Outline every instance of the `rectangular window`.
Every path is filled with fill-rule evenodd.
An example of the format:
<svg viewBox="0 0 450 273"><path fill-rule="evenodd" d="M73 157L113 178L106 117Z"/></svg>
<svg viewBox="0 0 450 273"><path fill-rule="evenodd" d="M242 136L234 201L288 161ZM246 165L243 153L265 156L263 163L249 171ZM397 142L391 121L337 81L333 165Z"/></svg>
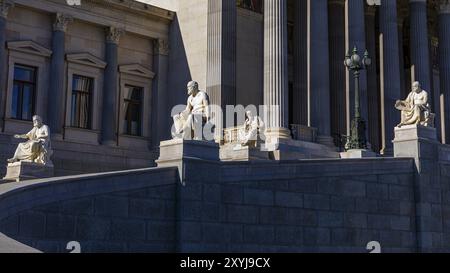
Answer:
<svg viewBox="0 0 450 273"><path fill-rule="evenodd" d="M13 119L27 120L31 121L32 117L35 113L35 103L36 81L36 68L22 65L14 65L14 79L12 97L12 102L11 115Z"/></svg>
<svg viewBox="0 0 450 273"><path fill-rule="evenodd" d="M128 135L137 136L142 136L142 130L141 126L142 122L142 108L143 88L139 87L132 86L126 85L124 92L124 107L125 111L124 124L124 133Z"/></svg>
<svg viewBox="0 0 450 273"><path fill-rule="evenodd" d="M77 75L73 75L72 86L71 114L71 126L73 127L85 129L91 129L91 114L92 92L94 80L91 78Z"/></svg>

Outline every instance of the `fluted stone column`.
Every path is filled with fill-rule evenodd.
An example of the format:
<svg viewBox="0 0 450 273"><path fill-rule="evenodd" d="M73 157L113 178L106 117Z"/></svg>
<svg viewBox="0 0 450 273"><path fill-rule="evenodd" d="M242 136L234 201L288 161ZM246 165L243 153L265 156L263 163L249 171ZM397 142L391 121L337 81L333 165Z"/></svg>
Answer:
<svg viewBox="0 0 450 273"><path fill-rule="evenodd" d="M168 79L169 57L169 42L165 39L155 39L153 43L154 58L153 59L153 71L157 74L152 83L152 114L151 125L150 127L152 131L151 140L152 148L158 148L160 141L171 139L170 138L170 125L173 123L169 120L171 116L166 113L170 113L171 109L169 109L168 100Z"/></svg>
<svg viewBox="0 0 450 273"><path fill-rule="evenodd" d="M443 136L446 144L450 144L450 0L440 0L439 13L439 58L440 80L440 88L441 92L444 96L444 110L445 116L441 118L445 118L445 136Z"/></svg>
<svg viewBox="0 0 450 273"><path fill-rule="evenodd" d="M367 50L372 53L372 65L367 68L367 86L368 108L368 117L369 139L373 152L379 152L381 148L380 139L381 139L380 126L380 98L378 81L377 68L378 59L376 57L376 19L375 20L376 12L376 7L372 6L368 6L366 9L366 40Z"/></svg>
<svg viewBox="0 0 450 273"><path fill-rule="evenodd" d="M276 142L280 139L286 139L290 138L290 134L288 116L288 49L287 24L287 0L265 0L264 25L264 104L268 109L265 116L267 124L267 132L268 142Z"/></svg>
<svg viewBox="0 0 450 273"><path fill-rule="evenodd" d="M423 89L427 91L431 96L432 92L431 87L432 89L431 78L432 80L431 71L430 46L428 34L427 5L427 0L409 0L410 4L410 39L411 59L412 69L414 78L413 81L420 81ZM431 97L430 101L432 101Z"/></svg>
<svg viewBox="0 0 450 273"><path fill-rule="evenodd" d="M343 59L345 56L345 0L333 0L329 2L329 40L330 44L329 49L330 67L330 80L331 122L331 132L337 141L342 136L347 134L347 130L346 83L346 70L343 64Z"/></svg>
<svg viewBox="0 0 450 273"><path fill-rule="evenodd" d="M55 17L55 21L53 25L52 48L53 53L51 58L50 86L48 96L47 122L52 130L52 134L61 139L64 125L64 104L64 94L65 90L64 86L65 72L65 33L66 33L68 24L73 20L70 16L58 13Z"/></svg>
<svg viewBox="0 0 450 273"><path fill-rule="evenodd" d="M294 4L295 9L294 38L294 82L293 101L292 105L294 105L293 110L293 120L289 122L295 124L308 125L308 108L307 73L307 64L305 61L307 58L307 41L305 37L307 34L307 0L296 0Z"/></svg>
<svg viewBox="0 0 450 273"><path fill-rule="evenodd" d="M4 127L4 112L6 104L6 93L7 63L6 40L6 30L7 18L9 11L13 6L13 1L0 0L0 128L3 129Z"/></svg>
<svg viewBox="0 0 450 273"><path fill-rule="evenodd" d="M103 100L102 113L102 144L107 145L117 145L117 132L118 102L117 104L118 96L118 45L120 37L123 33L123 30L115 27L110 27L106 29L105 57L107 64L105 71L104 78Z"/></svg>
<svg viewBox="0 0 450 273"><path fill-rule="evenodd" d="M329 65L330 61L329 54L329 41L328 18L328 0L308 0L308 16L309 20L308 27L308 89L310 101L309 116L309 126L314 127L318 129L318 142L332 146L333 142L331 136L330 101L330 86Z"/></svg>
<svg viewBox="0 0 450 273"><path fill-rule="evenodd" d="M392 141L394 138L394 128L400 121L400 112L394 108L395 103L401 96L400 91L401 87L400 82L399 48L398 35L397 6L397 1L387 0L381 0L381 5L379 9L380 49L380 85L382 96L381 100L382 142L381 154L386 155L393 155L393 149Z"/></svg>
<svg viewBox="0 0 450 273"><path fill-rule="evenodd" d="M216 105L221 107L224 112L222 117L216 113L212 117L213 121L216 126L215 131L215 136L216 140L221 140L223 136L223 127L234 126L234 124L225 124L225 122L231 122L235 119L226 119L226 106L229 105L235 106L236 102L236 37L237 9L235 1L223 0L210 0L208 3L208 25L207 58L207 93L209 94L211 105Z"/></svg>
<svg viewBox="0 0 450 273"><path fill-rule="evenodd" d="M365 21L365 6L367 2L366 0L346 0L346 34L347 42L346 51L351 52L356 45L360 55L361 57L367 48L366 46ZM350 135L350 127L351 121L354 117L355 104L354 102L355 90L353 74L347 70L347 100L348 114L347 118L348 130L348 135ZM367 79L367 75L366 70L361 70L359 87L360 95L361 116L366 122L369 122L368 115ZM368 140L370 128L366 125L366 136ZM372 57L375 56L374 52L368 52Z"/></svg>

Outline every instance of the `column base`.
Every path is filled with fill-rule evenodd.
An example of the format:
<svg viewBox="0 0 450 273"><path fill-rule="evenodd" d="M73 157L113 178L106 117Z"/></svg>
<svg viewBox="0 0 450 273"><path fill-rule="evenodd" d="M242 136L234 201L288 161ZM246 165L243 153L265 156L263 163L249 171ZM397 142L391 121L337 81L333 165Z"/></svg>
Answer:
<svg viewBox="0 0 450 273"><path fill-rule="evenodd" d="M276 143L267 143L261 146L262 151L266 151L269 152L269 158L272 160L290 160L313 159L329 159L333 158L335 159L340 158L339 153L334 149L322 144L300 141L289 139L281 139Z"/></svg>

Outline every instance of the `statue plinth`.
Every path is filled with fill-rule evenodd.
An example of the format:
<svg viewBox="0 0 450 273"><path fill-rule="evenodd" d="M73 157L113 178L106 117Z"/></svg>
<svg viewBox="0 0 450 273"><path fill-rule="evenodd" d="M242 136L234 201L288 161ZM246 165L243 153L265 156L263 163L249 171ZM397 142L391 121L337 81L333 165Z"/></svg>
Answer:
<svg viewBox="0 0 450 273"><path fill-rule="evenodd" d="M51 165L46 165L30 162L23 161L19 162L11 163L7 165L7 173L3 180L10 181L14 181L18 182L26 180L46 178L53 177L54 175L54 167Z"/></svg>
<svg viewBox="0 0 450 273"><path fill-rule="evenodd" d="M350 151L340 153L340 157L343 159L348 159L367 158L376 158L377 156L378 155L374 152L370 150L362 149L355 149L351 150L348 150Z"/></svg>
<svg viewBox="0 0 450 273"><path fill-rule="evenodd" d="M436 128L423 126L421 125L406 125L408 126L396 127L395 130L395 136L394 143L397 142L424 139L433 141L437 141L437 132Z"/></svg>
<svg viewBox="0 0 450 273"><path fill-rule="evenodd" d="M220 157L222 161L244 161L265 160L269 160L269 152L265 151L262 151L259 145L252 146L232 145L226 145L221 147L220 152Z"/></svg>

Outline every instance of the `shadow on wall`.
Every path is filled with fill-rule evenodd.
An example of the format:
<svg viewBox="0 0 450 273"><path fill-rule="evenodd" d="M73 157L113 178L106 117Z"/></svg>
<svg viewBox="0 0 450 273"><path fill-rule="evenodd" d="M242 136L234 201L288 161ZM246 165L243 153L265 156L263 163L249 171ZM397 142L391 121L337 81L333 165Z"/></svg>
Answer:
<svg viewBox="0 0 450 273"><path fill-rule="evenodd" d="M191 81L192 77L187 58L186 51L183 39L179 22L177 14L174 19L170 28L170 41L169 70L169 93L170 91L169 102L168 117L170 117L170 112L172 108L176 105L181 104L186 104L186 86L187 82ZM170 120L168 124L173 124Z"/></svg>

